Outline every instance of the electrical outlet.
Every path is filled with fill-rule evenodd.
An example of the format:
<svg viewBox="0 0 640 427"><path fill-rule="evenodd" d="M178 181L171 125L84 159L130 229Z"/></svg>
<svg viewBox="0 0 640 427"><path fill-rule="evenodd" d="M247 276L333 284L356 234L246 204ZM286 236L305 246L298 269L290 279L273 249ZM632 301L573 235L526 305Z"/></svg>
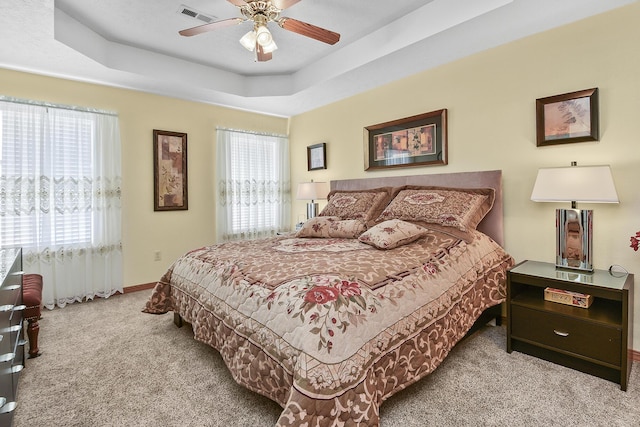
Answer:
<svg viewBox="0 0 640 427"><path fill-rule="evenodd" d="M154 253L154 261L160 261L161 259L161 252L158 250L157 249Z"/></svg>

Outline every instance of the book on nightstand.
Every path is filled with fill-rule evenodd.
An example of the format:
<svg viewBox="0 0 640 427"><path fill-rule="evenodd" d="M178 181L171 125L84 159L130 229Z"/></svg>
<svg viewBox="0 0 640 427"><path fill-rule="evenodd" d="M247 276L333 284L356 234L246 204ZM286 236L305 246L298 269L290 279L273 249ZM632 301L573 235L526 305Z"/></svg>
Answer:
<svg viewBox="0 0 640 427"><path fill-rule="evenodd" d="M545 300L574 306L583 308L587 308L593 303L593 298L591 295L547 287L544 291L544 298Z"/></svg>

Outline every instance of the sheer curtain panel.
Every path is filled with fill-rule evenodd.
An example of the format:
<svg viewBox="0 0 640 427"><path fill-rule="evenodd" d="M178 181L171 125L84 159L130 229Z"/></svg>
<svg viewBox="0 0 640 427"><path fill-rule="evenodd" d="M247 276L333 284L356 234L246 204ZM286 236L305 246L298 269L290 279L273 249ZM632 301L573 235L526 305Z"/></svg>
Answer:
<svg viewBox="0 0 640 427"><path fill-rule="evenodd" d="M288 230L290 226L290 211L291 207L290 194L289 143L287 136L271 135L223 129L218 129L216 136L217 149L216 154L217 163L216 172L218 189L217 206L217 240L223 241L258 238L272 236L281 231Z"/></svg>
<svg viewBox="0 0 640 427"><path fill-rule="evenodd" d="M82 110L71 107L44 105L31 102L1 99L0 107L0 246L22 246L24 271L43 274L43 304L50 309L97 296L106 298L118 291L122 292L121 205L121 153L118 117L109 113Z"/></svg>

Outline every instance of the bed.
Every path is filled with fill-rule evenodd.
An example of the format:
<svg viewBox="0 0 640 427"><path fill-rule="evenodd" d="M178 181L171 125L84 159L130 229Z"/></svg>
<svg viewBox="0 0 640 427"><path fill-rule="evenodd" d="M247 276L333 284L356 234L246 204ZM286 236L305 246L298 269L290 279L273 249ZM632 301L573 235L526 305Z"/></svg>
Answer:
<svg viewBox="0 0 640 427"><path fill-rule="evenodd" d="M277 426L380 426L379 407L385 399L434 371L454 347L487 312L500 316L500 304L505 298L506 271L514 261L502 248L503 240L501 170L458 173L332 181L329 199L320 216L306 222L299 232L266 239L218 244L192 250L176 260L155 287L143 311L157 315L173 311L175 324L190 323L196 339L218 350L236 382L271 399L284 407Z"/></svg>

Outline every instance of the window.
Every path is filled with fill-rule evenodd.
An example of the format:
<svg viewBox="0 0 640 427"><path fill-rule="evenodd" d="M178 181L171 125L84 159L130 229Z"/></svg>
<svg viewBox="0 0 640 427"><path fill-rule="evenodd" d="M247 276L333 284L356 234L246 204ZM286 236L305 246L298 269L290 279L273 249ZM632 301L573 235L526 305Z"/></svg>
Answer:
<svg viewBox="0 0 640 427"><path fill-rule="evenodd" d="M231 240L269 236L289 228L290 207L289 154L288 141L287 137L221 129L217 130L217 170L218 196L217 227L219 240Z"/></svg>
<svg viewBox="0 0 640 427"><path fill-rule="evenodd" d="M120 204L121 159L118 119L114 114L82 110L74 107L45 105L34 102L0 97L0 246L22 247L25 270L42 274L47 285L43 289L43 303L50 308L97 295L107 297L118 290L122 290Z"/></svg>
<svg viewBox="0 0 640 427"><path fill-rule="evenodd" d="M93 125L91 121L83 118L59 117L50 132L52 144L37 144L38 134L44 127L39 118L33 118L31 125L24 126L31 118L22 111L2 111L2 132L0 136L4 149L0 168L4 188L8 193L4 199L6 206L0 218L0 242L6 246L49 246L79 243L87 245L91 244L91 187L81 178L90 175L92 152L91 138ZM44 227L49 227L49 232L38 232ZM51 169L51 175L45 173L45 169ZM39 160L49 164L38 164ZM20 147L25 141L28 146Z"/></svg>

